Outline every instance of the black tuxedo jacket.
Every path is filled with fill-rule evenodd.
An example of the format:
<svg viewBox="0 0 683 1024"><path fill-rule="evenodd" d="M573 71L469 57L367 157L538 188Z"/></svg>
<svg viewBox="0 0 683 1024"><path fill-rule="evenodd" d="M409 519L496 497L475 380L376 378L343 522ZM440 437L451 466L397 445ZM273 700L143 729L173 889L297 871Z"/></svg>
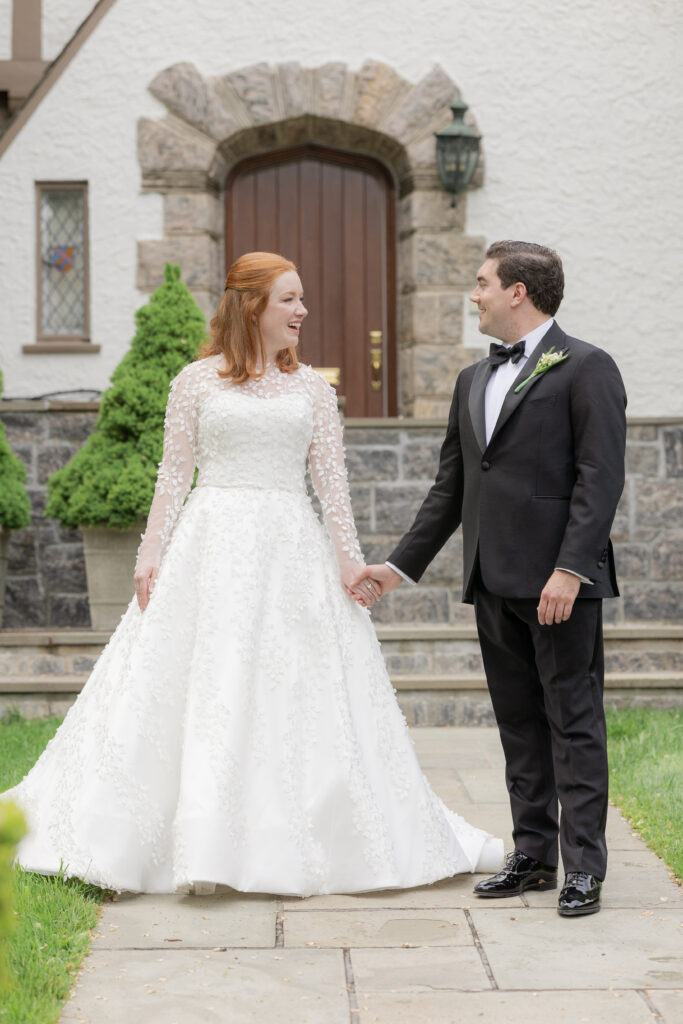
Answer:
<svg viewBox="0 0 683 1024"><path fill-rule="evenodd" d="M578 597L601 598L619 595L609 533L624 483L625 419L626 396L621 376L613 359L603 350L567 335L554 323L507 393L490 444L485 441L484 391L493 368L487 358L461 372L457 379L437 476L414 522L387 560L416 582L450 536L462 522L464 547L463 600L471 604L474 573L478 558L482 580L489 591L503 597L537 599L555 567L572 570L594 581L593 585L582 584ZM517 395L513 388L531 374L539 357L554 345L555 351L566 350L568 358L530 381Z"/></svg>

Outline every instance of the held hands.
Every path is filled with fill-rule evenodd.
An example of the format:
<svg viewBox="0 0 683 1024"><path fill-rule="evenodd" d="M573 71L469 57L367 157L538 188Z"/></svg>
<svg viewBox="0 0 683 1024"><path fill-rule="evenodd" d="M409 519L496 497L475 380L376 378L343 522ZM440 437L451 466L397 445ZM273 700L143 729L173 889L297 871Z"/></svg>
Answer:
<svg viewBox="0 0 683 1024"><path fill-rule="evenodd" d="M557 568L552 574L543 589L537 610L539 624L544 625L552 625L569 619L582 582L577 576Z"/></svg>
<svg viewBox="0 0 683 1024"><path fill-rule="evenodd" d="M135 591L137 599L141 612L144 612L149 602L150 597L155 585L159 572L159 567L145 567L144 565L136 568L134 575Z"/></svg>
<svg viewBox="0 0 683 1024"><path fill-rule="evenodd" d="M367 566L360 570L346 574L342 579L347 593L364 606L369 607L379 600L387 593L397 588L403 581L401 576L384 563Z"/></svg>

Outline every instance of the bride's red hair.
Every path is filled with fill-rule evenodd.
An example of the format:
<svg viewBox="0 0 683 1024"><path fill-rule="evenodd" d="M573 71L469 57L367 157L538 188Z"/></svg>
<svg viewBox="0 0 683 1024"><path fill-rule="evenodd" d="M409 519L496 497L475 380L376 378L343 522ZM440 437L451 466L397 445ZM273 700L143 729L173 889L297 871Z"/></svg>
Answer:
<svg viewBox="0 0 683 1024"><path fill-rule="evenodd" d="M297 271L295 264L281 255L267 252L250 252L239 257L231 267L226 278L224 295L210 324L211 341L200 351L200 358L222 354L227 368L218 372L220 376L241 383L250 378L260 379L267 361L258 325L259 318L266 308L273 284L280 275L288 271ZM294 346L277 352L276 363L282 372L291 372L299 367Z"/></svg>

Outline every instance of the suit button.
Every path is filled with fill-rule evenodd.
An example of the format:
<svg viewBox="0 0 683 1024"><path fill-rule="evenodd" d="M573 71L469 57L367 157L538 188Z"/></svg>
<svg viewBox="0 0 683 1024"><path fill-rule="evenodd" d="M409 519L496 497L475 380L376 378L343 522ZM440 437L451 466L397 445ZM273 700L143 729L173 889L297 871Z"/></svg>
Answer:
<svg viewBox="0 0 683 1024"><path fill-rule="evenodd" d="M599 568L600 569L604 568L605 564L605 561L602 559L597 562L598 569Z"/></svg>
<svg viewBox="0 0 683 1024"><path fill-rule="evenodd" d="M481 466L482 470L487 471L490 469L490 464L489 462L484 460L483 462L482 460Z"/></svg>

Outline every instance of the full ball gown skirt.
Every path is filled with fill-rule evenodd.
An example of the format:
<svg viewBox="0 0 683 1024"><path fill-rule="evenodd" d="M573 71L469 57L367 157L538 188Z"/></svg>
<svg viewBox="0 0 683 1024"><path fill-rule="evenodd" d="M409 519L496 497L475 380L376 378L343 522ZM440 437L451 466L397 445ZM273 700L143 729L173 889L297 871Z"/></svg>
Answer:
<svg viewBox="0 0 683 1024"><path fill-rule="evenodd" d="M461 872L497 870L502 861L502 842L469 824L437 799L420 769L368 613L345 594L340 581L340 559L356 557L354 528L349 528L346 478L339 468L339 435L326 384L306 366L269 389L270 372L256 387L215 386L215 367L206 389L197 384L211 370L211 359L189 366L175 382L168 408L164 454L156 496L139 556L161 561L159 578L144 614L133 600L58 732L22 783L3 795L24 809L30 831L19 847L18 862L30 871L71 874L110 889L157 893L209 889L219 883L239 890L304 896L418 886ZM307 453L325 513L326 526L317 517L304 486ZM200 468L197 485L185 502L195 464Z"/></svg>

